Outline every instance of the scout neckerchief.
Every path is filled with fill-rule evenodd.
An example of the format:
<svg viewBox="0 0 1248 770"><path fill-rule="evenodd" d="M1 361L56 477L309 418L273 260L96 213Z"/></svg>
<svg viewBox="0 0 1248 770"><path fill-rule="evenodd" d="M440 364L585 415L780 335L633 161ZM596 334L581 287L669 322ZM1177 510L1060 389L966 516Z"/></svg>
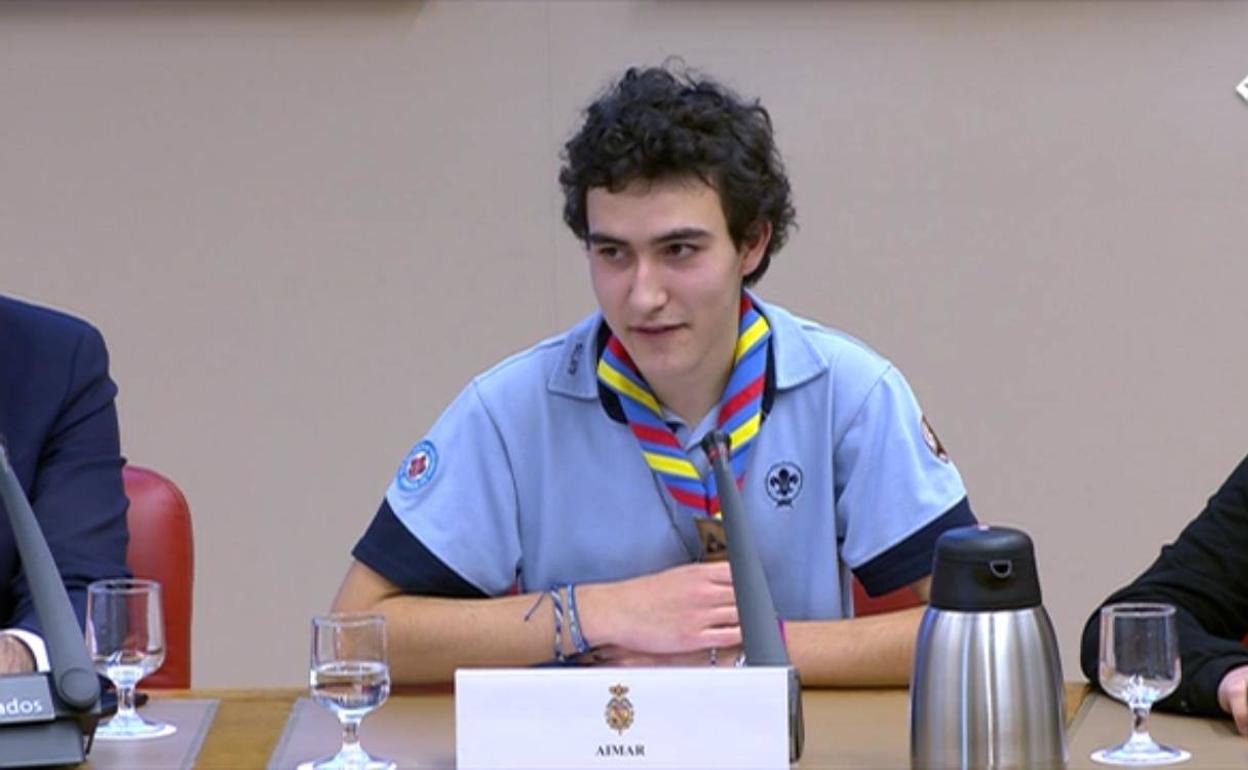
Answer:
<svg viewBox="0 0 1248 770"><path fill-rule="evenodd" d="M630 429L638 440L645 461L678 503L706 516L717 517L721 514L714 476L701 477L673 431L664 420L661 406L619 340L612 334L604 347L597 370L599 380L618 395ZM719 406L717 428L729 434L733 474L739 487L743 481L748 452L760 428L770 333L769 324L747 296L743 294L740 305L739 331L734 356L734 366Z"/></svg>

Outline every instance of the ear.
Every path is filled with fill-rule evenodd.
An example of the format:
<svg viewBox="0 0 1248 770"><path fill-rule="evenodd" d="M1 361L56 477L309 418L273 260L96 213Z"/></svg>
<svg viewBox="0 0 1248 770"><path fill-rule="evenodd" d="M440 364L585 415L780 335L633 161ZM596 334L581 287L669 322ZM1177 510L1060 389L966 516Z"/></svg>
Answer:
<svg viewBox="0 0 1248 770"><path fill-rule="evenodd" d="M743 277L752 273L758 266L769 244L772 233L771 223L765 220L761 220L751 225L747 230L746 237L741 247L741 253L742 259L740 272Z"/></svg>

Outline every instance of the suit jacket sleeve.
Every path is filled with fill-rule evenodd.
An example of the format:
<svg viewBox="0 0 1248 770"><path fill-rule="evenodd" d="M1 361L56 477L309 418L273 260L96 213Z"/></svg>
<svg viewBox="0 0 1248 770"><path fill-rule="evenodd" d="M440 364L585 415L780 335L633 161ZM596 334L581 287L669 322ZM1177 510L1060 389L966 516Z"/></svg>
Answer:
<svg viewBox="0 0 1248 770"><path fill-rule="evenodd" d="M30 493L32 507L48 541L80 624L85 618L86 586L95 579L129 575L125 565L127 500L122 485L118 422L114 400L117 390L108 373L108 357L103 339L97 330L84 324L72 357L72 367L61 406L39 452L37 470ZM12 587L16 599L9 625L41 633L24 575L19 571Z"/></svg>
<svg viewBox="0 0 1248 770"><path fill-rule="evenodd" d="M1163 548L1158 559L1129 585L1110 596L1105 603L1129 601L1160 601L1176 605L1183 680L1175 692L1158 705L1187 713L1213 715L1222 713L1217 703L1217 686L1228 670L1248 664L1248 649L1241 641L1248 632L1248 458L1244 460L1212 498L1203 512L1184 529L1176 542ZM1099 607L1085 625L1082 641L1081 660L1084 673L1092 682L1097 683L1099 632Z"/></svg>

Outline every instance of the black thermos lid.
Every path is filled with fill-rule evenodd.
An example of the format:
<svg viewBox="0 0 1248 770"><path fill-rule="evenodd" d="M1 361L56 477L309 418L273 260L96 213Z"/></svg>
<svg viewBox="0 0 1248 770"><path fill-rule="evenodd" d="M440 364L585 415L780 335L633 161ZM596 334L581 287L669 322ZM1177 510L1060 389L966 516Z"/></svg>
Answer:
<svg viewBox="0 0 1248 770"><path fill-rule="evenodd" d="M1041 605L1041 595L1032 542L1027 534L1017 529L976 525L951 529L941 535L936 543L929 605L934 608L961 611L995 611L1031 608Z"/></svg>

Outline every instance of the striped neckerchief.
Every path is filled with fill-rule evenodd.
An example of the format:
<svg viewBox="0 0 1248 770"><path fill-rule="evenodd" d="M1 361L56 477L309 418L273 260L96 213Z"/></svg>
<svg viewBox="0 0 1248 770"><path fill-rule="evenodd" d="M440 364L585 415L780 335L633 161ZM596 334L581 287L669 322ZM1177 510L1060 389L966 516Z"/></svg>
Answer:
<svg viewBox="0 0 1248 770"><path fill-rule="evenodd" d="M701 476L672 429L664 420L663 409L619 340L612 333L603 347L597 370L599 381L617 395L630 429L638 441L645 461L679 504L693 510L698 514L717 518L721 514L714 475ZM770 326L747 295L742 295L733 369L718 408L717 428L730 436L731 464L738 488L743 484L747 456L761 426L763 398L770 341Z"/></svg>

